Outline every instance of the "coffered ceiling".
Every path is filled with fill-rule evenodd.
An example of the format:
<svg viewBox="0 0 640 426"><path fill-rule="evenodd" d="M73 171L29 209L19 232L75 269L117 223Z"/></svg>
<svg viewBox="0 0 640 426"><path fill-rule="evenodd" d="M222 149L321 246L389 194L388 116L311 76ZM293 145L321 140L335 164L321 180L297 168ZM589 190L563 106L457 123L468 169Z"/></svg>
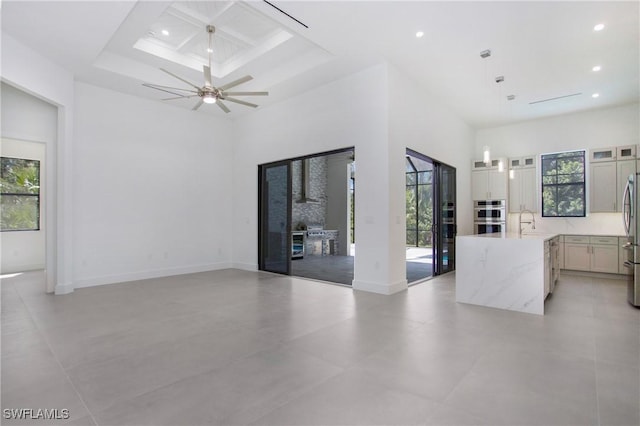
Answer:
<svg viewBox="0 0 640 426"><path fill-rule="evenodd" d="M249 99L265 107L379 62L390 62L474 127L485 127L571 112L629 104L640 99L639 78L639 2L552 2L310 1L166 1L8 1L2 1L2 31L73 72L78 80L161 102L165 94L142 86L143 82L174 86L183 84L158 69L162 67L200 86L202 82L202 65L208 62L206 25L214 25L213 68L214 85L221 85L250 73L255 79L236 88L243 91L269 90L271 96ZM228 118L250 113L254 110L236 104ZM196 114L224 114L220 109L204 106ZM167 101L178 107L192 108L193 100ZM489 49L492 55L483 60L479 53ZM593 29L599 22L605 25L599 32ZM497 76L504 76L504 82L496 83Z"/></svg>

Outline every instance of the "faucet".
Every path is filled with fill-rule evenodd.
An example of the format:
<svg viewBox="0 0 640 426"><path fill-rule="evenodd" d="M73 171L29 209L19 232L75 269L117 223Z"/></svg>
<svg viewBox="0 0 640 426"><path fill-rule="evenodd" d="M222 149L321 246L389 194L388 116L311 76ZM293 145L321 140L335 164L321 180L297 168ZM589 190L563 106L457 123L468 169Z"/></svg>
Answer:
<svg viewBox="0 0 640 426"><path fill-rule="evenodd" d="M522 235L523 230L522 225L526 223L527 224L531 224L531 230L535 229L535 218L533 212L527 209L523 209L519 214L519 237L523 236ZM524 213L527 212L531 214L531 221L525 222L522 221L522 214Z"/></svg>

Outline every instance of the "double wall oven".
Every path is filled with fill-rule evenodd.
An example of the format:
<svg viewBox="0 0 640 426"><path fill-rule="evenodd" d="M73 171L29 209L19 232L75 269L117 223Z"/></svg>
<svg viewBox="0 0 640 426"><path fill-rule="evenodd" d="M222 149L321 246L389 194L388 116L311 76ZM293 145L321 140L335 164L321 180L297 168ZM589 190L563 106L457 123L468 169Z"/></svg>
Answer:
<svg viewBox="0 0 640 426"><path fill-rule="evenodd" d="M506 200L476 200L474 203L474 234L499 234L504 235L506 232Z"/></svg>

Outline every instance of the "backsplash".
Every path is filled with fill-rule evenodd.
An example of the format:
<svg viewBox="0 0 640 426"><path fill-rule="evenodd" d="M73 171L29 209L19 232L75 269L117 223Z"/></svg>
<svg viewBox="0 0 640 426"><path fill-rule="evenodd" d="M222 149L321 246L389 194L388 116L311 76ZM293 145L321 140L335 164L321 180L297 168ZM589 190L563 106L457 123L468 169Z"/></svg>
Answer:
<svg viewBox="0 0 640 426"><path fill-rule="evenodd" d="M625 234L622 218L622 213L591 213L587 217L573 218L542 218L539 213L535 213L535 224L536 228L533 232L543 233L564 234L593 235L602 235L621 236ZM518 226L519 214L508 214L507 227L507 232L518 232ZM531 225L525 223L523 226L524 232L531 232ZM525 220L529 220L528 213Z"/></svg>
<svg viewBox="0 0 640 426"><path fill-rule="evenodd" d="M292 207L292 228L296 229L300 221L306 225L325 225L327 201L326 193L327 183L327 156L312 157L308 160L309 170L309 192L306 196L318 202L312 202L302 203L298 202L302 197L302 160L293 161L291 170L292 176L292 194L293 198Z"/></svg>

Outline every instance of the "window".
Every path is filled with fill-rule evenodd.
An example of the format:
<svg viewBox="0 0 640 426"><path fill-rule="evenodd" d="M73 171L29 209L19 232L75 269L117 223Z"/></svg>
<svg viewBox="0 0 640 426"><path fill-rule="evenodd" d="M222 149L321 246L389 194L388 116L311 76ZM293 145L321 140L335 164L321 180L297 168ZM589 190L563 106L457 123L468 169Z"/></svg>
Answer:
<svg viewBox="0 0 640 426"><path fill-rule="evenodd" d="M585 151L573 151L553 154L541 155L542 163L541 171L542 175L542 217L585 217Z"/></svg>
<svg viewBox="0 0 640 426"><path fill-rule="evenodd" d="M36 160L0 157L0 231L15 231L40 230L40 162Z"/></svg>

